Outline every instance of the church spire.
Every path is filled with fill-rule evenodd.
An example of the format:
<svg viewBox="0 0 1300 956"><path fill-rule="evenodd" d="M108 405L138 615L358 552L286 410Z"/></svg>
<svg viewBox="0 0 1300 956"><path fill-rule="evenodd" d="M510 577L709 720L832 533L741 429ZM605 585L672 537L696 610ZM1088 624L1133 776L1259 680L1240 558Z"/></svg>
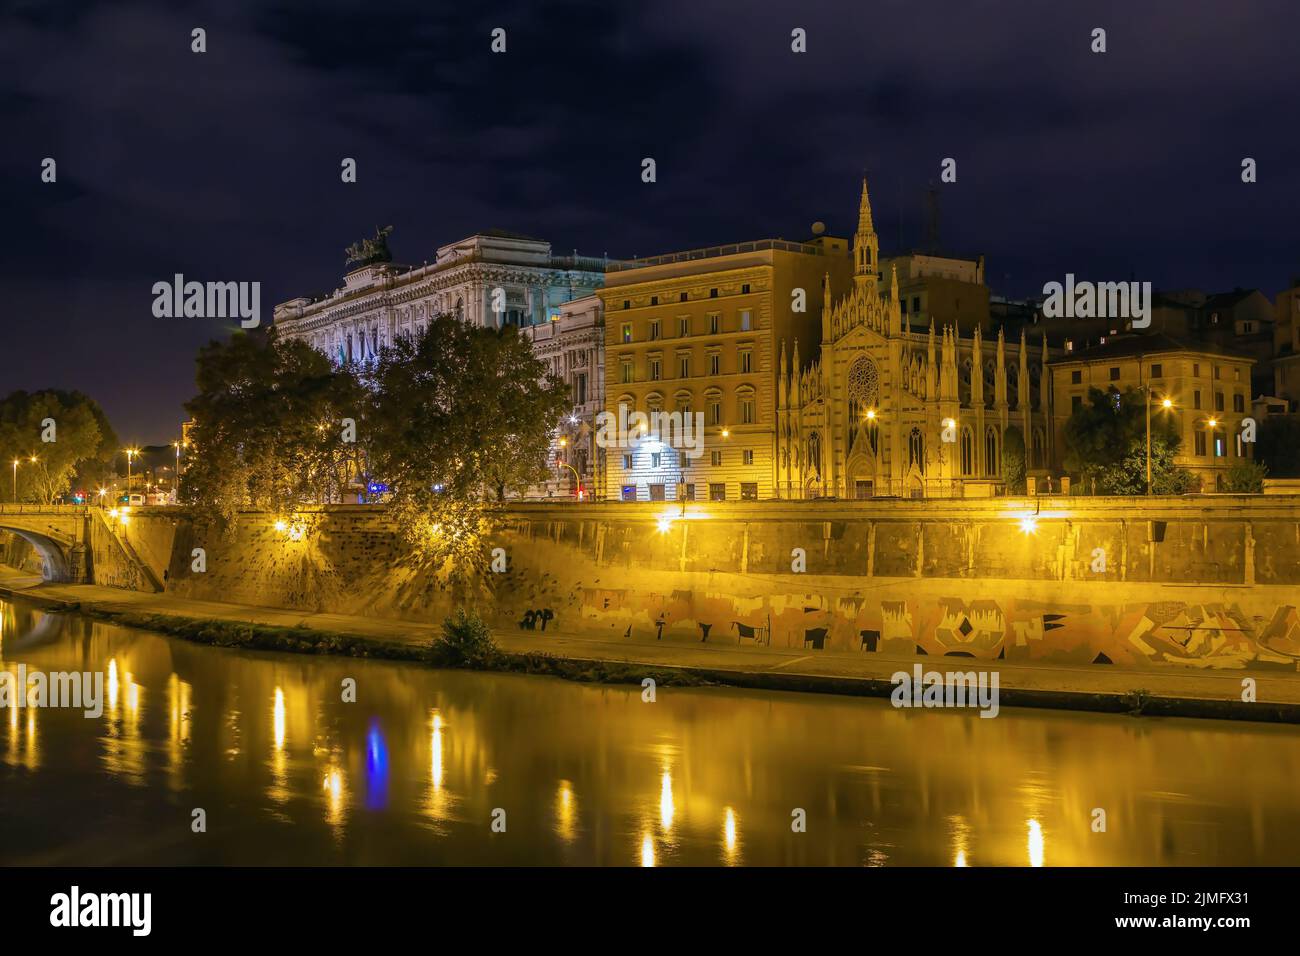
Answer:
<svg viewBox="0 0 1300 956"><path fill-rule="evenodd" d="M879 244L872 220L872 215L868 192L867 181L864 175L859 210L859 220L854 242L855 276L854 281L856 290L860 293L870 293L874 295L876 291L877 273L879 267L878 256Z"/></svg>

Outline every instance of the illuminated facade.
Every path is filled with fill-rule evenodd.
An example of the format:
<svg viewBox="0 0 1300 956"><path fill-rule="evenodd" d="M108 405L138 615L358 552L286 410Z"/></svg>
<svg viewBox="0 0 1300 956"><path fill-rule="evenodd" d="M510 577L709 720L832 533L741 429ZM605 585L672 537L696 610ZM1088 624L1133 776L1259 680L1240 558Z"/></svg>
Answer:
<svg viewBox="0 0 1300 956"><path fill-rule="evenodd" d="M381 261L354 269L344 277L344 285L328 295L313 298L299 297L274 307L274 323L285 337L303 339L338 362L368 361L400 334L418 333L437 315L448 314L485 327L528 326L551 321L563 303L589 295L603 282L604 259L553 256L550 243L506 232L490 231L439 248L434 261L415 268Z"/></svg>
<svg viewBox="0 0 1300 956"><path fill-rule="evenodd" d="M1150 386L1153 419L1173 418L1182 442L1174 461L1200 478L1202 491L1219 490L1228 471L1237 460L1254 457L1253 443L1242 440L1242 420L1251 415L1251 358L1231 355L1212 346L1187 344L1160 333L1117 336L1100 345L1073 353L1052 363L1056 442L1059 448L1064 427L1074 409L1087 401L1088 388L1125 390ZM1167 397L1171 407L1162 405Z"/></svg>
<svg viewBox="0 0 1300 956"><path fill-rule="evenodd" d="M598 296L590 295L561 304L550 321L525 328L522 332L531 339L534 352L552 374L568 386L571 402L569 413L560 423L549 453L548 462L552 475L545 484L529 489L529 498L576 497L580 482L584 498L590 498L597 482L594 440L597 417L604 407L604 324L602 303Z"/></svg>
<svg viewBox="0 0 1300 956"><path fill-rule="evenodd" d="M833 274L824 277L819 335L801 340L806 345L820 343L820 355L807 366L798 340L781 339L778 374L775 496L783 498L949 497L986 496L1002 490L1004 448L1023 446L1026 471L1045 469L1051 460L1050 397L1045 378L1048 351L1045 338L1035 349L1022 332L1018 343L1005 341L1002 331L987 343L977 323L966 338L956 326L917 325L903 314L897 267L891 268L885 290L868 192L864 180L853 247L852 288L837 297ZM959 277L960 284L982 289L982 262L977 275Z"/></svg>
<svg viewBox="0 0 1300 956"><path fill-rule="evenodd" d="M669 436L651 434L604 448L604 497L613 500L749 500L776 496L777 360L781 341L817 339L818 290L826 274L847 283L850 267L847 240L820 235L808 243L762 240L610 264L604 288L597 292L605 307L606 412L617 418L622 405L626 413L678 413L704 425L698 456L690 455Z"/></svg>

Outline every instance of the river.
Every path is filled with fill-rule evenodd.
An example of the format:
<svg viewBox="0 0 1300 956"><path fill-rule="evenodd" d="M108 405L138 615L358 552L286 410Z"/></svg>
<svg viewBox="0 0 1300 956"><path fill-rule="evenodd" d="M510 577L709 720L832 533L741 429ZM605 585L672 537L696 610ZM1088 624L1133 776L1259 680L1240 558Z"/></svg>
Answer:
<svg viewBox="0 0 1300 956"><path fill-rule="evenodd" d="M131 864L1027 865L1294 864L1300 839L1300 731L1293 727L1194 720L1138 718L1004 708L995 720L955 711L895 710L884 700L710 688L659 688L654 702L643 702L641 687L584 684L539 677L431 670L407 664L216 649L68 614L47 614L21 601L0 602L0 666L12 672L100 671L105 675L103 715L88 719L80 710L12 706L0 713L0 864ZM342 700L347 678L356 682L356 702ZM1105 832L1094 831L1097 809L1105 812ZM792 832L801 810L805 832Z"/></svg>

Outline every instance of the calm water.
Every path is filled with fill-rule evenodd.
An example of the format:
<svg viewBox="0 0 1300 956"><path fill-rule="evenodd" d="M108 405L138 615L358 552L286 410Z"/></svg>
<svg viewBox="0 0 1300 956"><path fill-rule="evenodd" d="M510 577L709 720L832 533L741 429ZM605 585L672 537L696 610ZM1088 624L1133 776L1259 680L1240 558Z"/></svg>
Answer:
<svg viewBox="0 0 1300 956"><path fill-rule="evenodd" d="M895 711L884 701L712 689L660 689L657 703L642 703L639 688L583 685L545 678L432 671L406 665L210 649L152 634L0 602L0 656L6 669L105 671L105 715L89 720L78 711L12 708L0 713L0 864L818 864L857 865L1295 864L1300 836L1300 732L1271 726L1065 714L1004 708L993 720L953 712ZM346 676L357 680L358 702L342 703L339 687ZM807 810L807 833L790 832L792 809ZM1095 806L1109 814L1106 834L1089 828ZM206 810L207 833L191 832L191 810ZM506 813L506 833L490 831L495 808Z"/></svg>

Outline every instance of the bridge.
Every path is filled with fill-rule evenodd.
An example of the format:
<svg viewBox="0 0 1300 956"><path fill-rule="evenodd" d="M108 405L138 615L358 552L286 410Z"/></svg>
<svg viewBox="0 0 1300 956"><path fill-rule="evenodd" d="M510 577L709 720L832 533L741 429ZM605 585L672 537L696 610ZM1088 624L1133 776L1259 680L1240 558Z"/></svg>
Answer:
<svg viewBox="0 0 1300 956"><path fill-rule="evenodd" d="M159 592L164 588L155 573L142 561L124 534L122 526L102 509L84 505L0 504L0 531L11 532L29 543L41 559L43 576L46 581L66 583L99 583L107 577L126 578L134 589Z"/></svg>

